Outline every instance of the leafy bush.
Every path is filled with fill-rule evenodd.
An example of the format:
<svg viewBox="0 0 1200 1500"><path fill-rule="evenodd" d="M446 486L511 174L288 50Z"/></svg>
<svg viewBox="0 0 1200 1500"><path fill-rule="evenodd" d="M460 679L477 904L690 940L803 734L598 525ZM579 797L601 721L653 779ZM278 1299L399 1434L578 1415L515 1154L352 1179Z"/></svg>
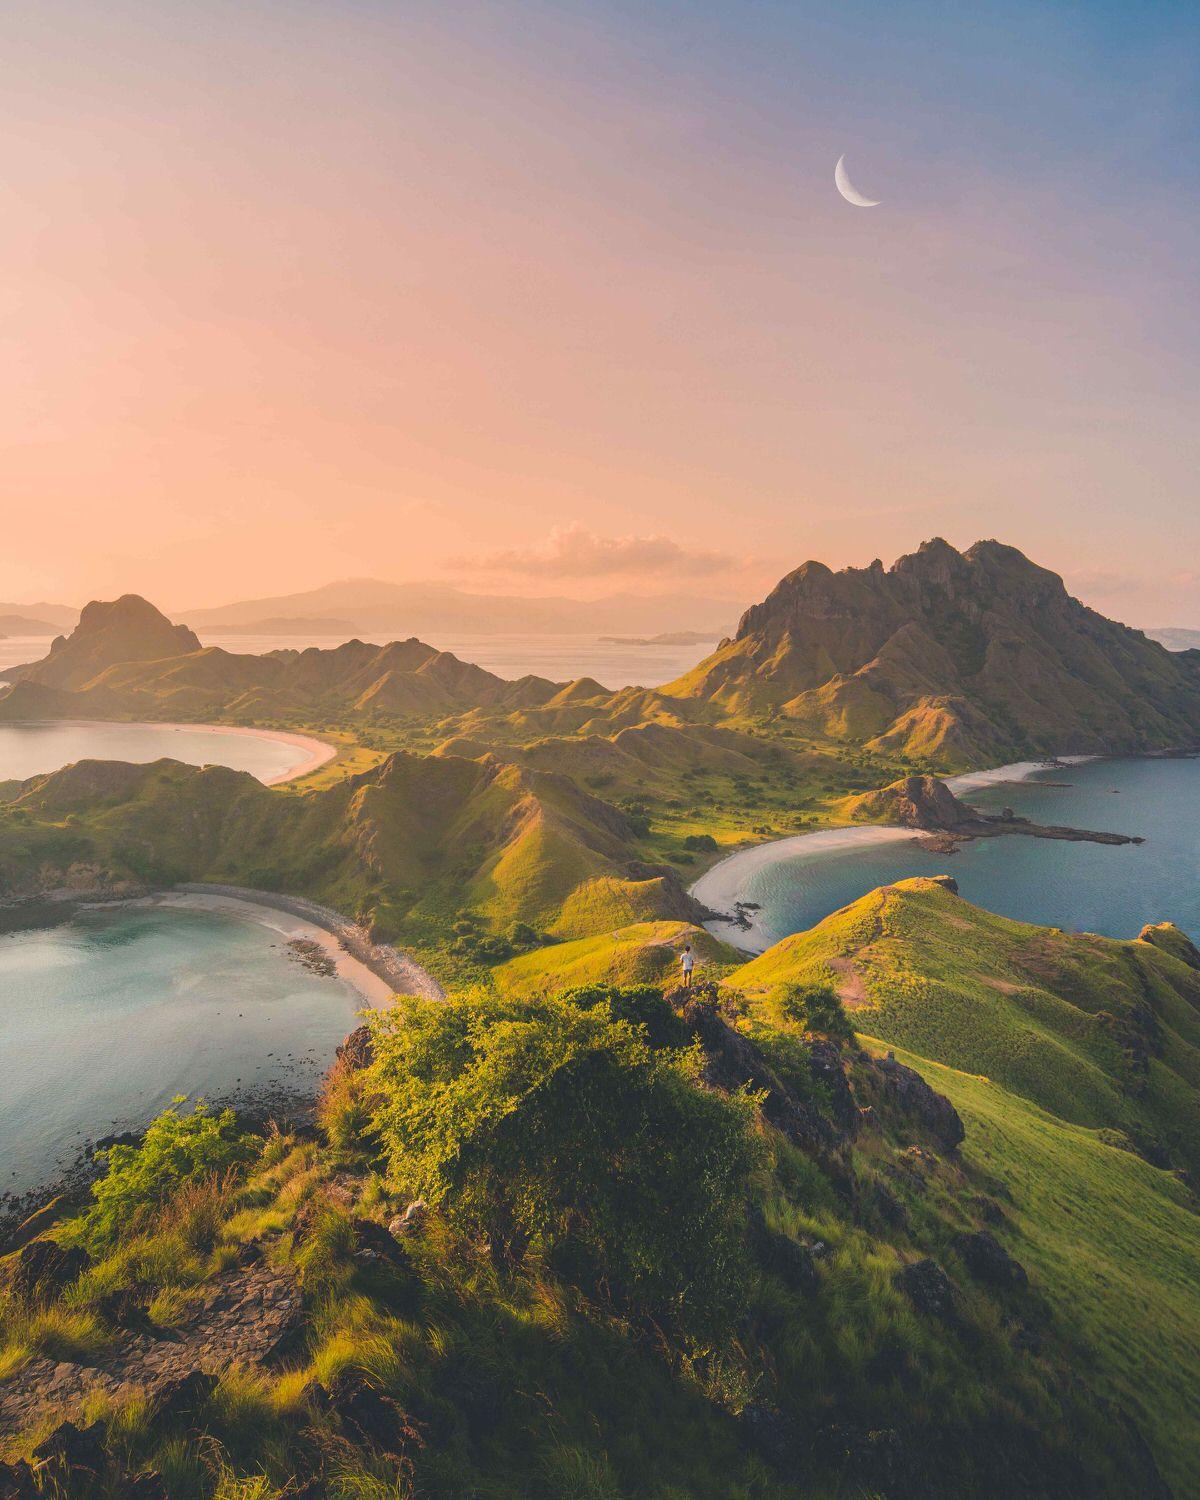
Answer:
<svg viewBox="0 0 1200 1500"><path fill-rule="evenodd" d="M562 997L512 1001L481 994L437 1002L409 998L375 1019L377 1055L371 1078L380 1095L374 1122L394 1174L469 1232L487 1237L500 1261L518 1263L536 1240L577 1283L636 1312L698 1335L726 1324L739 1307L745 1289L742 1244L749 1176L758 1159L753 1099L740 1095L727 1098L699 1088L691 1051L652 1049L636 1027L597 1002L587 1009Z"/></svg>
<svg viewBox="0 0 1200 1500"><path fill-rule="evenodd" d="M146 1212L157 1208L180 1189L206 1179L216 1179L249 1162L255 1154L254 1139L238 1132L234 1113L230 1108L215 1114L201 1101L187 1114L171 1106L152 1122L139 1146L116 1145L97 1155L107 1155L107 1174L92 1187L95 1202L84 1217L84 1229L87 1240L101 1245L113 1242L123 1230L143 1220Z"/></svg>
<svg viewBox="0 0 1200 1500"><path fill-rule="evenodd" d="M683 847L688 850L696 852L715 852L719 847L715 838L708 833L687 835L683 840Z"/></svg>
<svg viewBox="0 0 1200 1500"><path fill-rule="evenodd" d="M781 999L781 1013L785 1019L803 1027L807 1032L837 1040L851 1041L855 1034L839 997L830 987L818 985L807 986L796 984L788 986Z"/></svg>

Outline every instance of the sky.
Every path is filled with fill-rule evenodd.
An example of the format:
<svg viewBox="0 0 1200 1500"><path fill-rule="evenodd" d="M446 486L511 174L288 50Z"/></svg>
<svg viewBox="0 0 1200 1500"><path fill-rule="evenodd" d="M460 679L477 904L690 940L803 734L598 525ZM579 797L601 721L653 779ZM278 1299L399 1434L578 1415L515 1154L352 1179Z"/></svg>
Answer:
<svg viewBox="0 0 1200 1500"><path fill-rule="evenodd" d="M442 579L485 592L596 594L690 590L746 603L806 557L838 566L892 558L936 534L960 546L994 535L1060 572L1086 601L1134 624L1200 626L1200 287L1200 7L1179 3L733 0L458 3L454 0L39 0L0 19L0 600L80 602L133 589L174 610L317 586L334 578ZM844 152L851 178L880 207L852 208L834 190L833 165Z"/></svg>

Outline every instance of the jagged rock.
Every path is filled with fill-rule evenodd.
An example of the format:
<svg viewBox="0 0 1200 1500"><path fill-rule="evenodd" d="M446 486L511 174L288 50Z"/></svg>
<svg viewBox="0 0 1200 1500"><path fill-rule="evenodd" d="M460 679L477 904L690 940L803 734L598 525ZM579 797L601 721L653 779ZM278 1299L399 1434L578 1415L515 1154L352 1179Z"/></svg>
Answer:
<svg viewBox="0 0 1200 1500"><path fill-rule="evenodd" d="M351 1032L336 1050L336 1058L350 1071L358 1071L369 1067L374 1059L373 1037L370 1028L364 1024Z"/></svg>
<svg viewBox="0 0 1200 1500"><path fill-rule="evenodd" d="M974 1197L969 1201L986 1224L997 1225L1002 1224L1006 1218L1003 1207L993 1198L981 1194Z"/></svg>
<svg viewBox="0 0 1200 1500"><path fill-rule="evenodd" d="M33 1472L28 1464L21 1460L11 1464L0 1461L0 1500L37 1500L38 1492L34 1484Z"/></svg>
<svg viewBox="0 0 1200 1500"><path fill-rule="evenodd" d="M428 1217L428 1207L424 1199L418 1199L408 1205L402 1214L397 1215L390 1220L387 1227L389 1233L397 1240L401 1240L420 1231L424 1227Z"/></svg>
<svg viewBox="0 0 1200 1500"><path fill-rule="evenodd" d="M990 1231L983 1230L958 1235L954 1243L969 1272L975 1279L1001 1288L1023 1288L1029 1283L1026 1271L1003 1247Z"/></svg>
<svg viewBox="0 0 1200 1500"><path fill-rule="evenodd" d="M68 1198L64 1195L57 1195L31 1214L6 1236L0 1249L0 1254L10 1254L20 1249L48 1229L67 1209L70 1205Z"/></svg>
<svg viewBox="0 0 1200 1500"><path fill-rule="evenodd" d="M814 1078L826 1087L830 1097L832 1112L836 1122L846 1134L852 1136L857 1133L861 1123L861 1116L847 1078L841 1048L832 1041L815 1038L809 1042L809 1065Z"/></svg>
<svg viewBox="0 0 1200 1500"><path fill-rule="evenodd" d="M57 1476L75 1481L82 1479L98 1480L107 1467L108 1459L104 1441L105 1431L103 1424L96 1422L83 1429L68 1421L62 1423L32 1451L35 1464L57 1472Z"/></svg>
<svg viewBox="0 0 1200 1500"><path fill-rule="evenodd" d="M79 1276L90 1263L90 1259L85 1251L77 1247L65 1248L50 1239L37 1239L24 1246L20 1252L10 1278L10 1289L14 1294L27 1300L46 1299L56 1295Z"/></svg>
<svg viewBox="0 0 1200 1500"><path fill-rule="evenodd" d="M810 1103L797 1098L775 1073L758 1047L724 1020L718 1013L714 991L699 989L693 992L678 990L667 995L667 999L681 1008L683 1021L700 1044L704 1055L702 1076L708 1085L728 1093L747 1085L766 1094L762 1107L765 1118L800 1149L825 1160L834 1154L843 1141L831 1121Z"/></svg>
<svg viewBox="0 0 1200 1500"><path fill-rule="evenodd" d="M329 1412L352 1441L361 1441L399 1462L411 1462L411 1455L422 1443L419 1425L393 1399L372 1386L362 1371L348 1370L337 1376L325 1387L317 1386L311 1395L319 1409Z"/></svg>
<svg viewBox="0 0 1200 1500"><path fill-rule="evenodd" d="M188 1374L168 1382L160 1388L155 1404L156 1417L165 1422L187 1422L192 1421L211 1396L218 1383L218 1377L195 1368Z"/></svg>
<svg viewBox="0 0 1200 1500"><path fill-rule="evenodd" d="M956 1291L953 1283L942 1268L932 1259L927 1257L904 1267L896 1273L896 1284L910 1299L917 1311L945 1322L953 1322L956 1317Z"/></svg>
<svg viewBox="0 0 1200 1500"><path fill-rule="evenodd" d="M885 1057L875 1061L875 1072L899 1108L912 1116L947 1150L954 1150L965 1138L966 1131L961 1119L951 1101L928 1085L917 1071L898 1062L890 1050Z"/></svg>
<svg viewBox="0 0 1200 1500"><path fill-rule="evenodd" d="M749 1219L751 1238L764 1266L793 1289L806 1295L814 1294L821 1284L813 1251L787 1235L771 1229L766 1223L760 1211L755 1210Z"/></svg>

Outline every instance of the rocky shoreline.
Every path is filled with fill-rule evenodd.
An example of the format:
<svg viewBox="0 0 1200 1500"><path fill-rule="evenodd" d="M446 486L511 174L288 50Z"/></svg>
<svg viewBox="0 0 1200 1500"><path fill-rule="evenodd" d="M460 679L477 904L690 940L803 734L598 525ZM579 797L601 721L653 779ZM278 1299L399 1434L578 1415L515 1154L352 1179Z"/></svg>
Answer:
<svg viewBox="0 0 1200 1500"><path fill-rule="evenodd" d="M0 902L0 932L62 925L81 907L183 898L198 907L211 902L284 913L315 929L328 940L320 945L307 936L292 937L288 944L294 959L311 970L336 968L339 950L381 982L387 993L408 993L435 999L445 998L441 985L416 962L390 945L374 942L364 928L328 908L302 898L225 885L189 883L158 891L147 888L57 890L38 897ZM100 1171L94 1160L95 1152L117 1141L137 1139L136 1133L130 1136L98 1136L82 1145L74 1161L40 1186L19 1194L0 1193L0 1254L27 1219L57 1200L62 1213L83 1202ZM269 1118L301 1129L312 1125L316 1093L276 1082L208 1101L213 1108L233 1107L246 1120L266 1122Z"/></svg>

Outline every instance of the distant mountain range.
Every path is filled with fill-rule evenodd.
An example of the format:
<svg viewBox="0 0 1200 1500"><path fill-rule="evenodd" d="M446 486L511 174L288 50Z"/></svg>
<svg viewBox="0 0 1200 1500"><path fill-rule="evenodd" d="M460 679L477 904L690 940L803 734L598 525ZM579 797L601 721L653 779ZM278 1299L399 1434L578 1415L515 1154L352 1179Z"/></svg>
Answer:
<svg viewBox="0 0 1200 1500"><path fill-rule="evenodd" d="M729 602L685 594L644 597L624 593L592 601L557 597L531 598L473 593L440 583L395 584L373 579L349 579L295 594L236 602L224 606L173 611L172 615L203 635L244 630L270 620L303 618L314 631L348 622L354 631L389 637L417 635L435 639L440 634L557 634L613 632L651 634L666 631L711 630L715 622L731 621L736 610Z"/></svg>
<svg viewBox="0 0 1200 1500"><path fill-rule="evenodd" d="M172 622L138 595L87 606L75 631L41 661L4 672L14 686L0 696L0 719L53 717L250 718L302 724L329 714L426 723L479 754L491 744L526 745L544 736L608 735L649 722L676 728L785 720L818 742L861 746L910 764L956 769L1061 753L1167 751L1200 747L1200 656L1172 652L1144 634L1105 618L1070 596L1059 577L998 542L983 540L963 553L937 538L885 569L881 563L835 572L817 561L802 564L745 614L737 631L688 673L659 689L610 692L588 677L567 685L532 676L510 682L411 636L381 646L352 640L334 649L281 650L258 656L202 647L194 630ZM355 585L369 610L391 608L393 585ZM270 600L238 606L259 622Z"/></svg>
<svg viewBox="0 0 1200 1500"><path fill-rule="evenodd" d="M1200 630L1166 627L1160 627L1146 630L1145 634L1163 645L1172 651L1200 650Z"/></svg>

